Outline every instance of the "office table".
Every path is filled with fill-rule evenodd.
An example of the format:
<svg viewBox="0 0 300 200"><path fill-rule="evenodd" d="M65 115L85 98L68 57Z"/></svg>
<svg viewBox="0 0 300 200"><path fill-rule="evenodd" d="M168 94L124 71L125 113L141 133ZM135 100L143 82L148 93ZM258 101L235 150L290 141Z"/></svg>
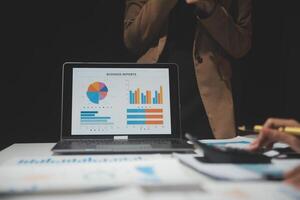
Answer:
<svg viewBox="0 0 300 200"><path fill-rule="evenodd" d="M300 194L292 188L277 181L233 182L215 180L199 173L181 164L182 173L184 173L186 177L194 180L193 185L198 185L195 188L191 185L182 186L170 188L157 188L153 184L153 188L136 185L132 185L108 191L89 191L61 193L53 193L25 195L1 196L0 194L0 199L66 199L105 199L116 199L122 197L122 199L194 199L259 199L296 199L300 197ZM59 158L59 155L53 155L50 149L56 144L52 143L32 143L20 144L14 144L5 149L0 152L0 166L4 166L16 159L20 158L41 157ZM138 155L149 160L154 159L157 157L168 159L172 158L172 154L161 154L150 155L152 154L142 155ZM127 156L125 155L103 155L103 157L112 156ZM96 156L101 157L101 155Z"/></svg>

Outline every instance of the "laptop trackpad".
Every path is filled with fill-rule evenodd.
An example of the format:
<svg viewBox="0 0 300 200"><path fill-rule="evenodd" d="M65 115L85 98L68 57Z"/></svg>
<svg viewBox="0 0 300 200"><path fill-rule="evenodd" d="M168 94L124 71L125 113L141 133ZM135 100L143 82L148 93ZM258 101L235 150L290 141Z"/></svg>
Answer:
<svg viewBox="0 0 300 200"><path fill-rule="evenodd" d="M102 145L96 145L96 148L99 149L115 149L119 150L124 149L150 149L153 147L149 144L136 144L132 145L126 144L122 144L114 145L104 144Z"/></svg>

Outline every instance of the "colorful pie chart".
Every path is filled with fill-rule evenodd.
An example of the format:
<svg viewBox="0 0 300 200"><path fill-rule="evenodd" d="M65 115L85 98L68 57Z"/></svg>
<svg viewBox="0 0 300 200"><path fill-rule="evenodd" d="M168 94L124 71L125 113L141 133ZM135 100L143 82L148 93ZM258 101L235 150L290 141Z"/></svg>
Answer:
<svg viewBox="0 0 300 200"><path fill-rule="evenodd" d="M87 95L88 99L93 103L98 104L107 96L108 90L107 86L104 83L100 82L95 82L91 84L90 84L88 88Z"/></svg>

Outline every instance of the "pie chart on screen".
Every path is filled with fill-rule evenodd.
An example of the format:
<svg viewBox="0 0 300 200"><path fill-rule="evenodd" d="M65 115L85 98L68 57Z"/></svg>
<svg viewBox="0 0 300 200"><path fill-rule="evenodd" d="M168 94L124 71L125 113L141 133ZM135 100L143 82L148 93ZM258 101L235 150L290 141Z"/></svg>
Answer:
<svg viewBox="0 0 300 200"><path fill-rule="evenodd" d="M91 84L90 84L87 91L87 96L89 100L93 103L98 104L107 96L108 90L107 86L104 83L100 82L95 82Z"/></svg>

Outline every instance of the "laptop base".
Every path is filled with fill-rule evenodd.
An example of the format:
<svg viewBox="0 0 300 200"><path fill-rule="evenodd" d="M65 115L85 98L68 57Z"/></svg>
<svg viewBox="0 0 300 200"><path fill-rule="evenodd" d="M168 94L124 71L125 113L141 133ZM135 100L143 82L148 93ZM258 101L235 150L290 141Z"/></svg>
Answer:
<svg viewBox="0 0 300 200"><path fill-rule="evenodd" d="M90 140L84 139L86 140L63 140L59 142L53 147L52 152L60 154L76 154L81 153L79 154L91 153L95 154L122 153L161 153L184 152L193 152L193 147L182 140L174 139L166 139L140 140L138 139L121 141L123 140Z"/></svg>

